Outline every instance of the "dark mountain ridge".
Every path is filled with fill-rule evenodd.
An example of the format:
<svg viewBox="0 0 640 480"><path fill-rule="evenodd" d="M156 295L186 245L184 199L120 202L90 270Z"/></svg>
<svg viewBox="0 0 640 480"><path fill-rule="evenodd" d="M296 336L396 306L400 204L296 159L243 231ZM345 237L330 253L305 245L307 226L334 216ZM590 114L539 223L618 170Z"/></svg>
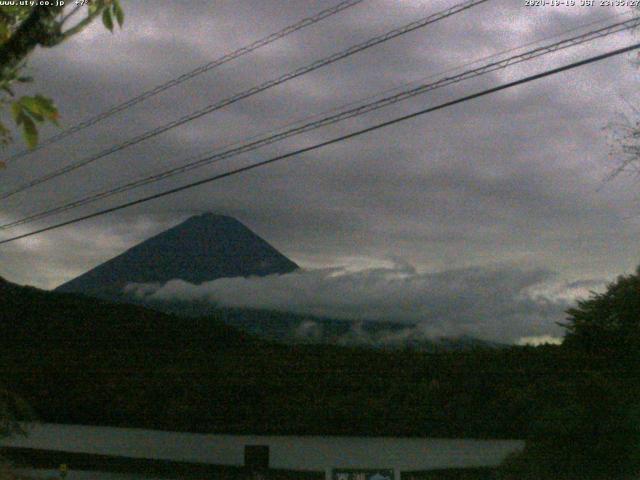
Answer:
<svg viewBox="0 0 640 480"><path fill-rule="evenodd" d="M228 216L206 213L188 219L182 223L136 245L123 253L58 287L55 291L80 293L101 298L116 300L122 299L126 285L132 283L165 283L171 280L178 279L195 284L226 277L244 277L254 275L284 274L297 270L298 266L237 220Z"/></svg>

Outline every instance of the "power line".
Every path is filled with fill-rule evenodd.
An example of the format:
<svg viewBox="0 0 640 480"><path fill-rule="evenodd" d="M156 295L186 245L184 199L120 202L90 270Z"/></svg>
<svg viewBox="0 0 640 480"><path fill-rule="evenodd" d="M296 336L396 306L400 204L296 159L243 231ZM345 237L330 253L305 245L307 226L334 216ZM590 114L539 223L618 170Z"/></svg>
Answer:
<svg viewBox="0 0 640 480"><path fill-rule="evenodd" d="M640 18L635 18L624 22L621 22L549 45L539 48L453 76L394 95L301 126L221 153L210 155L196 161L140 179L106 191L100 192L85 198L34 214L7 224L0 225L0 230L23 224L74 208L163 179L179 174L234 156L244 153L298 134L306 132L349 118L369 112L426 92L500 69L566 48L573 46L640 25Z"/></svg>
<svg viewBox="0 0 640 480"><path fill-rule="evenodd" d="M62 131L40 142L35 148L22 150L7 158L4 163L11 162L55 143L75 133L98 123L115 114L132 107L137 104L186 81L276 41L297 31L312 25L320 21L363 2L365 0L345 0L334 6L321 11L314 15L303 19L276 32L201 66L194 69L142 93Z"/></svg>
<svg viewBox="0 0 640 480"><path fill-rule="evenodd" d="M443 78L435 82L421 85L354 108L344 110L338 113L260 139L219 153L210 154L189 163L126 183L111 189L93 194L77 200L42 211L0 226L1 230L28 223L85 205L151 183L260 148L278 141L370 112L433 90L515 65L520 63L629 29L640 27L640 16L628 20L620 22L547 45L540 47L448 77Z"/></svg>
<svg viewBox="0 0 640 480"><path fill-rule="evenodd" d="M337 53L319 60L276 78L232 96L219 102L210 105L126 141L120 144L51 172L0 195L0 201L28 189L92 163L102 158L153 137L246 98L271 88L315 70L392 39L418 29L486 2L490 0L468 0L442 11L419 20L415 21Z"/></svg>
<svg viewBox="0 0 640 480"><path fill-rule="evenodd" d="M261 167L295 156L315 150L410 119L484 96L582 66L593 63L640 48L640 42L632 45L539 73L532 75L469 95L387 121L307 147L300 149L243 167L238 168L178 187L102 210L7 239L1 240L0 244L4 244L32 236L120 210L199 186L205 184Z"/></svg>

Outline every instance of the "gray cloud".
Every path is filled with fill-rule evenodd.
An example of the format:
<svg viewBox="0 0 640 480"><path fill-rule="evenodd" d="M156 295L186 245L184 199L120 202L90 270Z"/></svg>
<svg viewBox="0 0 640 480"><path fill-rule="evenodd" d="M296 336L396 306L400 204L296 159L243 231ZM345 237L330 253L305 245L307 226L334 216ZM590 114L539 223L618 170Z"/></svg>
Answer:
<svg viewBox="0 0 640 480"><path fill-rule="evenodd" d="M414 328L370 340L377 342L399 343L414 338L468 335L478 336L485 339L514 342L524 336L561 335L561 330L555 323L564 319L564 312L573 299L568 296L545 296L543 288L557 276L546 270L527 270L511 267L471 268L431 273L419 273L410 265L396 261L395 265L353 272L339 268L302 271L290 274L261 277L220 279L195 285L179 280L173 280L163 285L131 284L126 287L128 291L141 298L157 300L207 301L221 306L259 308L356 321L351 335L360 338L367 333L357 329L358 320L397 321L416 324ZM307 338L318 334L317 326L309 323L300 325L300 335ZM561 292L563 284L554 286L553 292Z"/></svg>

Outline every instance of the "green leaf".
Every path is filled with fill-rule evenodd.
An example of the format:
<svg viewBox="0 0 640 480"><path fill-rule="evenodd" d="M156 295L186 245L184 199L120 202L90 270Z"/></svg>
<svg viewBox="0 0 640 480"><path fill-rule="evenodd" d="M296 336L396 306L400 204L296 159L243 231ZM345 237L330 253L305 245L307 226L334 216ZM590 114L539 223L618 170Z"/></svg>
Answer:
<svg viewBox="0 0 640 480"><path fill-rule="evenodd" d="M23 131L25 139L29 148L33 149L37 145L38 139L38 133L37 128L35 124L31 118L27 116L24 116L23 123Z"/></svg>
<svg viewBox="0 0 640 480"><path fill-rule="evenodd" d="M43 122L44 120L44 118L42 114L35 112L34 112L27 110L27 111L26 115L30 117L32 119L37 121L38 122Z"/></svg>
<svg viewBox="0 0 640 480"><path fill-rule="evenodd" d="M22 107L21 102L17 101L12 104L11 108L13 117L16 124L20 125L23 117Z"/></svg>
<svg viewBox="0 0 640 480"><path fill-rule="evenodd" d="M34 98L36 99L43 109L49 112L53 112L57 111L57 110L52 99L49 98L39 94L36 94Z"/></svg>
<svg viewBox="0 0 640 480"><path fill-rule="evenodd" d="M104 12L103 10L102 18L104 26L110 31L113 32L113 20L109 9L105 8Z"/></svg>
<svg viewBox="0 0 640 480"><path fill-rule="evenodd" d="M5 126L1 121L0 123L0 144L4 145L8 144L11 140L11 133ZM3 163L5 162L0 162L0 168L5 168L6 164Z"/></svg>
<svg viewBox="0 0 640 480"><path fill-rule="evenodd" d="M114 13L119 26L122 28L124 21L124 12L120 4L119 0L113 0L113 11Z"/></svg>
<svg viewBox="0 0 640 480"><path fill-rule="evenodd" d="M104 8L105 4L103 0L94 0L89 2L88 3L88 11L89 15L92 15L103 8Z"/></svg>
<svg viewBox="0 0 640 480"><path fill-rule="evenodd" d="M42 116L44 110L40 102L34 97L24 96L19 100L25 110L29 113L34 113Z"/></svg>
<svg viewBox="0 0 640 480"><path fill-rule="evenodd" d="M0 24L0 40L3 42L7 40L10 36L10 31L7 24L3 21L1 21Z"/></svg>
<svg viewBox="0 0 640 480"><path fill-rule="evenodd" d="M35 117L37 121L42 121L46 118L48 120L57 123L59 114L52 100L41 95L37 95L33 97L24 96L20 100L23 106L28 112L31 115Z"/></svg>
<svg viewBox="0 0 640 480"><path fill-rule="evenodd" d="M22 76L17 78L17 81L23 83L33 82L33 77L27 76Z"/></svg>

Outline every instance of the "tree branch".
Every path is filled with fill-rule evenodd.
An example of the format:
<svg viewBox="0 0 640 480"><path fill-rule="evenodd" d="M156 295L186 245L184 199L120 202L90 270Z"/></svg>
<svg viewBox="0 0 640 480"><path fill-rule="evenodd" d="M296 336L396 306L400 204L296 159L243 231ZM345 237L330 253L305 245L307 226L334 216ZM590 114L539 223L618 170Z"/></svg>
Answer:
<svg viewBox="0 0 640 480"><path fill-rule="evenodd" d="M95 18L103 12L103 8L99 8L90 13L86 18L79 22L74 26L62 33L61 32L59 40L55 43L57 44L61 43L72 36L78 33L87 27L93 20Z"/></svg>
<svg viewBox="0 0 640 480"><path fill-rule="evenodd" d="M78 3L72 10L71 12L70 12L61 19L60 24L61 26L76 13L82 8L82 5Z"/></svg>
<svg viewBox="0 0 640 480"><path fill-rule="evenodd" d="M6 42L0 46L0 78L4 72L16 68L38 45L47 46L51 46L56 44L57 37L60 36L60 26L56 19L57 15L63 10L64 6L52 7L48 7L36 6L29 15Z"/></svg>

